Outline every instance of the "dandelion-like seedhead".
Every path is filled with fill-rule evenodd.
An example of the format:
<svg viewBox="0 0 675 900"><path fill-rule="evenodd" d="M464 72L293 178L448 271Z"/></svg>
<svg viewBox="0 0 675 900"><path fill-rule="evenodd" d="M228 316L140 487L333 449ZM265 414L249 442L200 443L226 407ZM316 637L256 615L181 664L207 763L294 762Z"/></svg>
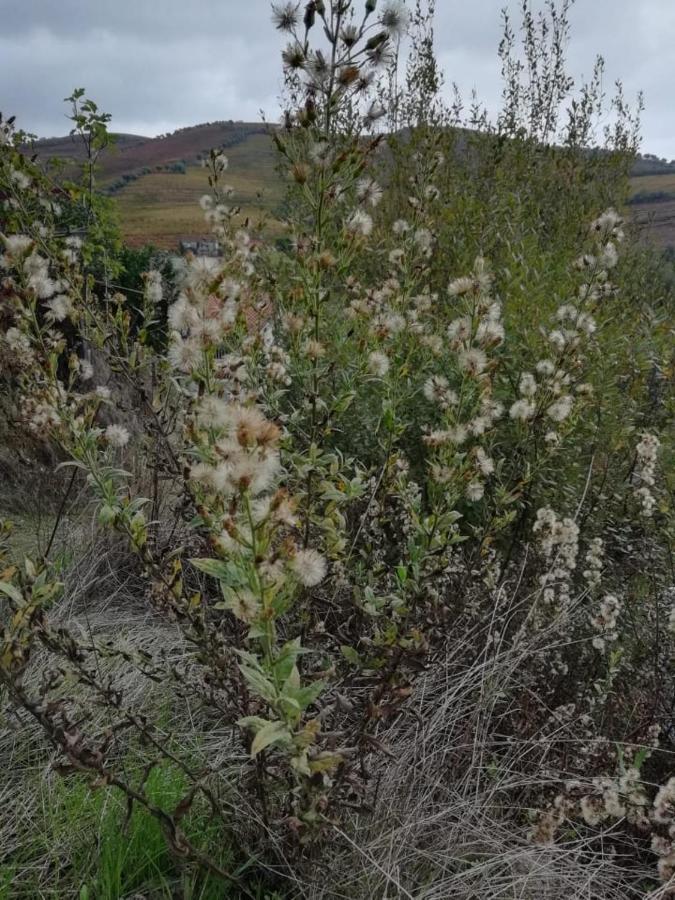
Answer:
<svg viewBox="0 0 675 900"><path fill-rule="evenodd" d="M403 0L387 0L383 6L380 20L382 25L387 31L392 38L398 40L406 33L410 22L410 16Z"/></svg>
<svg viewBox="0 0 675 900"><path fill-rule="evenodd" d="M287 2L282 4L272 4L272 20L276 28L281 31L287 32L291 32L299 25L299 17L300 3Z"/></svg>
<svg viewBox="0 0 675 900"><path fill-rule="evenodd" d="M104 435L106 442L112 447L118 449L124 448L129 443L130 437L129 431L124 426L117 424L111 424L106 429Z"/></svg>

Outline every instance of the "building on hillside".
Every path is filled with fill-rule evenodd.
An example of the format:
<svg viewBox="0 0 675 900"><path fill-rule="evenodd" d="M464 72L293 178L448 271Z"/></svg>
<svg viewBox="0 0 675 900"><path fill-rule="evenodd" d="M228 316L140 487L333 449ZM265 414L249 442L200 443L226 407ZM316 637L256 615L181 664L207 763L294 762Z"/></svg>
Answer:
<svg viewBox="0 0 675 900"><path fill-rule="evenodd" d="M180 251L183 255L190 253L196 256L217 257L222 255L222 246L218 241L212 240L182 240L179 244Z"/></svg>

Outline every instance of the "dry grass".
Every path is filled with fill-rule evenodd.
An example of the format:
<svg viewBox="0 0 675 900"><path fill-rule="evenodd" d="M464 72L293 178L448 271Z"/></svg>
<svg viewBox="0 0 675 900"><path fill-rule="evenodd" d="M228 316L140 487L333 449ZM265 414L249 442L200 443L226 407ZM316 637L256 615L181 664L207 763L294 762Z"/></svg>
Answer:
<svg viewBox="0 0 675 900"><path fill-rule="evenodd" d="M312 900L364 900L375 897L414 900L576 900L608 900L645 896L640 885L653 880L653 870L627 872L609 846L603 853L596 836L575 830L554 845L536 845L530 839L533 798L549 789L558 790L567 773L550 771L546 742L519 740L503 728L504 698L533 653L543 651L549 634L518 651L508 650L463 666L464 648L456 647L418 682L405 716L377 736L392 754L391 759L379 763L370 775L377 784L377 798L371 816L357 816L334 830L334 841L324 864L331 878L305 867L299 879L302 895ZM477 643L487 635L475 635Z"/></svg>
<svg viewBox="0 0 675 900"><path fill-rule="evenodd" d="M219 792L243 848L255 848L272 873L286 881L290 897L312 900L399 900L621 900L646 896L642 885L653 881L653 869L626 871L608 843L605 853L596 834L571 829L555 846L539 846L529 841L533 798L559 786L568 773L556 771L549 764L546 741L520 739L505 725L513 710L508 701L535 654L550 653L557 639L555 622L550 630L511 648L475 654L475 647L488 647L489 624L454 645L421 676L403 713L376 735L389 752L372 758L369 776L375 797L372 812L354 813L336 825L320 860L292 861L278 829L266 829L240 775L245 760L229 722L205 721L201 710L187 702L176 705L161 685L153 686L131 667L125 669L112 659L100 659L100 665L124 692L128 704L138 711L165 709L159 720L158 736L180 748L182 755L201 760L218 773ZM56 621L80 632L87 641L113 639L184 665L190 652L175 626L147 612L134 564L118 544L103 543L85 516L70 535L70 546L81 548L67 570L65 596L56 613ZM5 812L0 823L0 864L32 839L54 794L53 754L30 719L11 715L0 725L0 798ZM56 865L67 866L71 847L65 837L63 845L51 846L43 861L22 872L21 878L44 883ZM29 679L35 681L48 662L42 655L35 660ZM73 842L84 838L73 828Z"/></svg>

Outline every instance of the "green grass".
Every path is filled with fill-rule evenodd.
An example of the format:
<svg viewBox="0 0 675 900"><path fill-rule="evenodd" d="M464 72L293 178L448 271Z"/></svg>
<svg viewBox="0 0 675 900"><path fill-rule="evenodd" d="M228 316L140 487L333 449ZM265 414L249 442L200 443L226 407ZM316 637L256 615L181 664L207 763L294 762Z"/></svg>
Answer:
<svg viewBox="0 0 675 900"><path fill-rule="evenodd" d="M237 889L217 877L182 866L169 850L157 820L140 807L136 807L126 822L126 804L114 789L91 790L79 777L56 781L52 788L42 799L42 808L35 820L30 842L10 862L0 866L0 900L19 898L57 898L76 897L80 900L114 900L139 893L154 900L168 900L179 897L185 900L226 900L240 896ZM239 862L234 846L223 842L223 833L202 811L190 815L182 824L191 841L227 871L236 871ZM187 791L183 776L166 768L153 770L146 785L147 796L160 808L171 812ZM272 898L251 880L249 889L263 897Z"/></svg>

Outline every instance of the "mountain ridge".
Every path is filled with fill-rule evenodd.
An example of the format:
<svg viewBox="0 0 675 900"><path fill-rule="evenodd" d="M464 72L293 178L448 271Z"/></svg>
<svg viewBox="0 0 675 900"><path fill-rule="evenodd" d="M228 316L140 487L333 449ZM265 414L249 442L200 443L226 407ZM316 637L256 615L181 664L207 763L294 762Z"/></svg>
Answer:
<svg viewBox="0 0 675 900"><path fill-rule="evenodd" d="M209 189L206 174L200 164L212 148L223 149L231 160L227 180L235 190L237 202L249 216L263 214L274 217L274 210L282 195L282 183L277 171L277 159L271 136L275 126L260 122L221 120L188 126L154 137L125 133L115 134L115 142L100 160L99 181L102 191L117 198L124 237L132 246L150 242L167 249L175 248L180 241L206 238L209 234L197 201ZM632 173L630 209L634 221L659 244L665 247L675 246L675 164L650 154L638 154ZM46 161L53 159L60 160L68 173L69 163L81 162L86 154L76 135L37 139L25 149Z"/></svg>

